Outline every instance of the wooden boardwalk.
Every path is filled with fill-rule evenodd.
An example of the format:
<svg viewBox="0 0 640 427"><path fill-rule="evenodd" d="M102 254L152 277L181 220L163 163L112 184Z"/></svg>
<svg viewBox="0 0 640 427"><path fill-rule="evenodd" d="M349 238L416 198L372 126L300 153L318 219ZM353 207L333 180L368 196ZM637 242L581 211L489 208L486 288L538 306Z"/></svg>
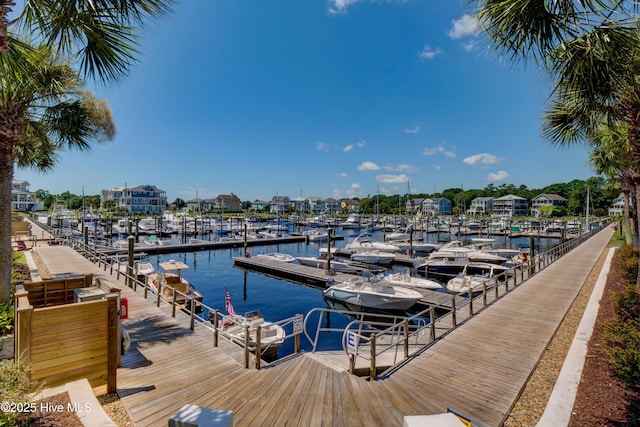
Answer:
<svg viewBox="0 0 640 427"><path fill-rule="evenodd" d="M136 425L163 425L183 405L189 403L211 408L232 410L235 426L329 426L402 425L403 416L442 413L449 408L470 419L474 426L498 426L503 423L556 330L612 235L612 228L607 228L445 336L430 347L372 381L334 370L306 354L288 356L260 370L242 368L237 351L238 347L231 344L213 348L211 331L202 327L190 332L186 315L171 318L167 306L158 307L126 287L122 294L129 297L130 319L124 322L132 337L132 348L123 358L118 374L118 392ZM89 272L97 275L102 271L66 247L41 247L36 249L53 275L72 272Z"/></svg>

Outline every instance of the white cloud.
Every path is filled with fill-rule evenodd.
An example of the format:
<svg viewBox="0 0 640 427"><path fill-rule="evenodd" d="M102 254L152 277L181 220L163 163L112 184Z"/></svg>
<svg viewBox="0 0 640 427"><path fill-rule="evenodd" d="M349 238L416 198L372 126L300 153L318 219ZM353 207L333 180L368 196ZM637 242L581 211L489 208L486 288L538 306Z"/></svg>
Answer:
<svg viewBox="0 0 640 427"><path fill-rule="evenodd" d="M362 186L358 183L352 183L351 185L351 189L354 190L360 189L361 187Z"/></svg>
<svg viewBox="0 0 640 427"><path fill-rule="evenodd" d="M423 155L427 156L435 154L442 154L449 158L455 158L456 156L453 151L456 147L448 146L447 148L446 144L440 144L437 146L424 148Z"/></svg>
<svg viewBox="0 0 640 427"><path fill-rule="evenodd" d="M343 148L344 153L345 152L349 152L353 150L354 146L353 144L350 144L348 145Z"/></svg>
<svg viewBox="0 0 640 427"><path fill-rule="evenodd" d="M435 166L434 168L439 171L440 170L442 169L440 165L435 165Z"/></svg>
<svg viewBox="0 0 640 427"><path fill-rule="evenodd" d="M328 10L330 14L346 14L347 8L353 4L357 3L360 0L329 0Z"/></svg>
<svg viewBox="0 0 640 427"><path fill-rule="evenodd" d="M491 173L487 175L487 181L489 182L493 182L502 181L509 178L509 174L505 171L499 171L495 173Z"/></svg>
<svg viewBox="0 0 640 427"><path fill-rule="evenodd" d="M404 131L404 133L410 133L415 134L419 132L420 130L420 126L416 125L413 129L406 128Z"/></svg>
<svg viewBox="0 0 640 427"><path fill-rule="evenodd" d="M463 45L463 49L467 52L471 52L477 49L478 45L479 44L475 41L477 40L472 40L464 44Z"/></svg>
<svg viewBox="0 0 640 427"><path fill-rule="evenodd" d="M466 15L466 14L461 17L452 21L452 27L447 33L448 36L453 39L457 39L469 36L475 37L480 34L480 30L476 16Z"/></svg>
<svg viewBox="0 0 640 427"><path fill-rule="evenodd" d="M324 142L320 142L316 143L316 149L322 151L328 151L330 150L330 146Z"/></svg>
<svg viewBox="0 0 640 427"><path fill-rule="evenodd" d="M485 153L481 153L464 158L463 162L469 165L474 165L478 164L487 165L496 164L504 160L504 159L491 154Z"/></svg>
<svg viewBox="0 0 640 427"><path fill-rule="evenodd" d="M356 143L357 146L361 148L365 146L366 145L366 141L362 140Z"/></svg>
<svg viewBox="0 0 640 427"><path fill-rule="evenodd" d="M405 183L409 181L409 179L406 175L402 174L399 175L387 174L376 175L376 181L379 182L387 184L392 184Z"/></svg>
<svg viewBox="0 0 640 427"><path fill-rule="evenodd" d="M375 162L366 161L362 163L356 168L360 171L375 171L380 169L380 165L379 167Z"/></svg>
<svg viewBox="0 0 640 427"><path fill-rule="evenodd" d="M408 173L416 173L420 171L419 167L407 164L388 164L384 166L384 169L390 171L398 171Z"/></svg>
<svg viewBox="0 0 640 427"><path fill-rule="evenodd" d="M425 45L422 50L418 53L419 58L424 59L433 59L438 55L442 54L444 52L439 48L432 49L429 45Z"/></svg>
<svg viewBox="0 0 640 427"><path fill-rule="evenodd" d="M348 176L346 172L342 172L337 175L341 177L346 177Z"/></svg>

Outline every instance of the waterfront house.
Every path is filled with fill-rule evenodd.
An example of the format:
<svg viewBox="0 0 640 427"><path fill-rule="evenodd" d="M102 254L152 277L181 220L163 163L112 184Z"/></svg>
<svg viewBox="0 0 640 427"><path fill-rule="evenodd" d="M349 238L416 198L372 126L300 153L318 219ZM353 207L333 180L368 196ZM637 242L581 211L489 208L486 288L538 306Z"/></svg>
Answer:
<svg viewBox="0 0 640 427"><path fill-rule="evenodd" d="M528 211L528 204L525 198L513 195L507 195L493 200L493 208L492 215L500 217L526 216Z"/></svg>
<svg viewBox="0 0 640 427"><path fill-rule="evenodd" d="M40 205L37 201L35 193L29 191L30 182L23 180L12 180L11 191L11 210L14 211L26 212L34 210L37 210Z"/></svg>
<svg viewBox="0 0 640 427"><path fill-rule="evenodd" d="M449 199L445 198L425 198L422 203L422 213L425 215L450 215L452 212L452 203Z"/></svg>
<svg viewBox="0 0 640 427"><path fill-rule="evenodd" d="M269 206L269 202L267 201L259 200L257 199L252 202L251 203L251 207L250 209L255 212L263 211L265 208Z"/></svg>
<svg viewBox="0 0 640 427"><path fill-rule="evenodd" d="M299 214L309 214L311 211L310 201L307 199L300 196L300 197L293 199L292 202L294 211Z"/></svg>
<svg viewBox="0 0 640 427"><path fill-rule="evenodd" d="M274 196L270 203L270 213L277 214L282 214L286 213L291 206L291 199L287 196Z"/></svg>
<svg viewBox="0 0 640 427"><path fill-rule="evenodd" d="M415 198L411 199L408 199L405 204L405 210L407 213L416 214L420 214L422 211L422 207L423 201L426 199L422 198Z"/></svg>
<svg viewBox="0 0 640 427"><path fill-rule="evenodd" d="M340 203L342 213L359 213L359 211L360 205L358 200L352 199L342 199Z"/></svg>
<svg viewBox="0 0 640 427"><path fill-rule="evenodd" d="M238 196L233 193L226 195L220 194L213 200L213 204L212 209L222 211L234 211L238 212L242 210L242 203Z"/></svg>
<svg viewBox="0 0 640 427"><path fill-rule="evenodd" d="M477 197L471 201L470 207L467 211L468 214L473 215L482 215L489 214L492 210L494 197Z"/></svg>
<svg viewBox="0 0 640 427"><path fill-rule="evenodd" d="M531 200L532 215L537 217L543 213L542 207L567 207L568 201L567 199L559 195L555 194L539 194Z"/></svg>
<svg viewBox="0 0 640 427"><path fill-rule="evenodd" d="M608 214L611 216L623 216L624 208L624 195L620 194L612 203L608 210Z"/></svg>
<svg viewBox="0 0 640 427"><path fill-rule="evenodd" d="M151 185L143 185L135 187L118 187L101 191L101 204L108 200L114 200L117 206L129 212L134 213L161 214L167 207L167 198L166 191L159 189L155 186Z"/></svg>
<svg viewBox="0 0 640 427"><path fill-rule="evenodd" d="M338 209L339 205L338 200L332 198L328 198L324 200L325 206L324 214L325 213L330 214L338 212Z"/></svg>

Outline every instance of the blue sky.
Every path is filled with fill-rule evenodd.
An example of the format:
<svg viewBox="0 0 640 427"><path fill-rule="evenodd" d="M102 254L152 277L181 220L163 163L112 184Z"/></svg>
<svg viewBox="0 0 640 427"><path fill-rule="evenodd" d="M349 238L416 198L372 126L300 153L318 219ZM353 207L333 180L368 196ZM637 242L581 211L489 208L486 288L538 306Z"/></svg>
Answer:
<svg viewBox="0 0 640 427"><path fill-rule="evenodd" d="M178 3L173 14L149 25L141 39L141 59L127 78L115 86L94 88L111 106L117 131L115 139L86 152L64 152L56 169L45 175L29 170L16 169L15 178L29 180L32 191L42 188L54 193L99 194L101 189L150 184L167 191L169 200L213 197L234 192L243 200L269 199L273 196L363 197L376 194L430 193L452 187L485 188L489 183L523 185L533 188L595 176L587 162L588 152L582 147L558 148L543 142L539 133L549 82L532 64L507 64L488 49L479 33L466 0L329 0L191 0Z"/></svg>

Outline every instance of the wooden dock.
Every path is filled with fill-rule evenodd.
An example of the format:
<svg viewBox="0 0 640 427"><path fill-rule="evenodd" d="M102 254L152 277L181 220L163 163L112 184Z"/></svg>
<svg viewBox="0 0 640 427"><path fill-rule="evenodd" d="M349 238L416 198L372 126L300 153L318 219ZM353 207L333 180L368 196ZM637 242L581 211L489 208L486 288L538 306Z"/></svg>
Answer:
<svg viewBox="0 0 640 427"><path fill-rule="evenodd" d="M235 426L335 426L402 425L404 416L443 413L449 408L470 419L474 426L499 426L503 423L556 330L612 235L612 229L608 227L577 248L418 354L372 381L336 370L305 353L281 359L260 370L244 369L234 356L234 346L213 348L211 333L206 327L189 331L187 317L182 315L171 318L165 305L158 307L126 287L122 292L130 298L130 318L125 324L131 333L133 347L124 357L118 373L118 391L136 426L166 425L168 418L186 403L217 409L232 409ZM68 248L59 247L36 249L52 274L89 269L100 270Z"/></svg>

